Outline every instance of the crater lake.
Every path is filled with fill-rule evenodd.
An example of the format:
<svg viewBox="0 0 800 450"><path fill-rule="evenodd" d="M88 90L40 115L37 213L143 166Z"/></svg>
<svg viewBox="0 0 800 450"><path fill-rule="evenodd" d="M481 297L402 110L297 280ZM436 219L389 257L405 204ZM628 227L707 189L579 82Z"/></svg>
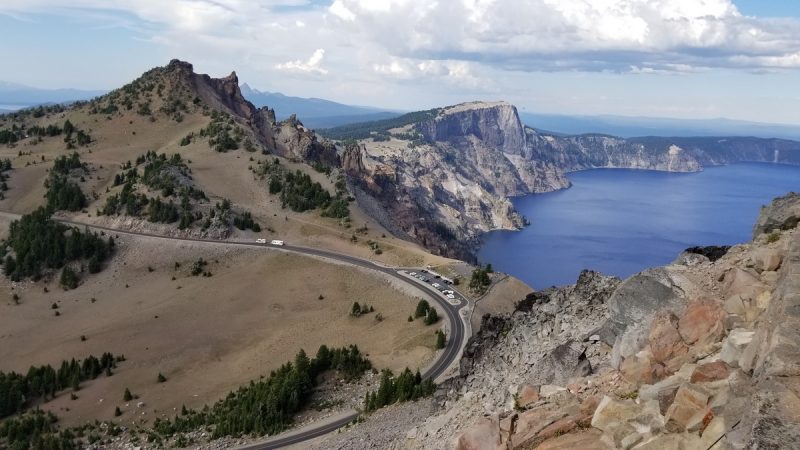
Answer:
<svg viewBox="0 0 800 450"><path fill-rule="evenodd" d="M650 267L669 264L687 247L711 245L731 245L750 241L753 227L762 205L767 204L775 197L800 189L800 167L771 164L744 163L727 166L708 167L698 173L677 173L624 169L595 169L568 174L573 187L551 193L530 195L513 199L516 209L532 223L520 231L495 231L486 234L477 258L482 264L491 263L495 270L511 274L536 289L574 283L582 269L590 269L624 278Z"/></svg>

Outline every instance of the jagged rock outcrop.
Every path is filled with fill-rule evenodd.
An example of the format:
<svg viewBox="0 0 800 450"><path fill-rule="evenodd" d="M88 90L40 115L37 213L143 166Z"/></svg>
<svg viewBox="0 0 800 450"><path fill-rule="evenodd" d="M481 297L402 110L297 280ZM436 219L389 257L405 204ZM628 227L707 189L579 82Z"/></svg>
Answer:
<svg viewBox="0 0 800 450"><path fill-rule="evenodd" d="M178 60L173 60L162 70L167 78L173 80L173 86L180 86L193 93L206 105L212 109L228 113L252 132L254 138L268 151L295 160L332 167L337 167L340 163L335 146L327 140L319 141L314 132L307 129L294 116L283 122L276 122L274 110L265 107L257 108L243 97L236 72L232 72L229 76L221 78L213 78L208 75L195 73L192 64Z"/></svg>
<svg viewBox="0 0 800 450"><path fill-rule="evenodd" d="M753 234L753 239L758 238L759 234L769 233L775 230L781 231L791 229L797 226L800 221L800 194L792 192L785 196L774 199L771 203L763 208L754 227Z"/></svg>

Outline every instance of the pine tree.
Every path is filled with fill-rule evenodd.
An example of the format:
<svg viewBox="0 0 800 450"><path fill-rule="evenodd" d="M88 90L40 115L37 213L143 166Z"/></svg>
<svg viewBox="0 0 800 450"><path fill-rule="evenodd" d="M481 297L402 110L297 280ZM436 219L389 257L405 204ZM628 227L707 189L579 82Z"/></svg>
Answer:
<svg viewBox="0 0 800 450"><path fill-rule="evenodd" d="M425 319L425 324L427 325L431 325L435 323L439 320L438 314L435 308L430 308Z"/></svg>
<svg viewBox="0 0 800 450"><path fill-rule="evenodd" d="M436 335L436 346L435 344L436 349L442 349L445 347L446 343L446 337L445 333L441 330L437 330Z"/></svg>
<svg viewBox="0 0 800 450"><path fill-rule="evenodd" d="M429 303L425 300L420 300L417 305L414 315L415 318L424 317L426 316L430 308L430 307Z"/></svg>
<svg viewBox="0 0 800 450"><path fill-rule="evenodd" d="M126 402L130 402L133 398L133 397L129 389L127 388L126 388L123 396L123 400Z"/></svg>

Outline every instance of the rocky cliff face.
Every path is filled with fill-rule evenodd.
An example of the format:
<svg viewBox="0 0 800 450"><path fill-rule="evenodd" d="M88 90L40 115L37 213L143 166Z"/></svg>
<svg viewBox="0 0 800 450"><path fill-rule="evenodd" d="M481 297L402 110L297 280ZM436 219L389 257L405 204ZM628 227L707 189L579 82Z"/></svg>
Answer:
<svg viewBox="0 0 800 450"><path fill-rule="evenodd" d="M212 109L228 113L252 132L255 139L268 151L292 159L334 167L339 165L339 159L334 145L327 140L319 141L314 133L306 128L294 117L281 123L276 121L274 111L268 108L257 108L242 96L237 75L233 71L229 76L216 79L204 74L196 74L191 63L173 60L165 67L160 69L176 90L185 89L197 96L203 103Z"/></svg>
<svg viewBox="0 0 800 450"><path fill-rule="evenodd" d="M800 276L800 230L781 226L773 238L761 233L752 243L710 250L692 249L667 266L651 269L623 281L584 271L575 285L528 295L511 315L484 318L480 331L470 340L461 365L461 376L443 385L435 402L440 411L396 440L393 448L503 449L556 448L623 449L796 448L800 445ZM758 223L782 223L792 205L780 198L763 211ZM713 254L714 262L703 253Z"/></svg>
<svg viewBox="0 0 800 450"><path fill-rule="evenodd" d="M471 260L476 241L484 232L500 229L516 229L524 223L509 201L508 197L551 191L568 187L567 172L595 168L629 168L679 172L697 172L707 165L724 164L743 161L800 164L800 143L774 139L736 138L649 138L625 139L602 135L561 136L545 133L523 126L514 107L506 103L473 102L435 110L430 114L420 114L417 122L388 132L392 139L364 140L356 150L350 151L345 168L355 185L365 187L361 194L370 195L377 217L391 218L385 225L439 253ZM374 179L376 174L392 173L392 179Z"/></svg>

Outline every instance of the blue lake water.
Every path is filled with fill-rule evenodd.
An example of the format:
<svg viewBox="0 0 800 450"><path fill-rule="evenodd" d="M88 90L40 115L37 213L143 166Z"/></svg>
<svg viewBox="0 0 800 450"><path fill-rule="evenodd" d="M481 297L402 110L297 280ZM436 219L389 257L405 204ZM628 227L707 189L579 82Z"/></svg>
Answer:
<svg viewBox="0 0 800 450"><path fill-rule="evenodd" d="M595 269L607 274L627 277L649 267L667 264L675 259L683 249L697 245L729 245L748 241L761 206L790 191L800 191L800 167L768 164L737 164L728 166L706 168L703 172L686 174L620 169L599 169L573 173L568 176L573 184L572 188L551 193L531 195L514 199L514 206L531 221L531 225L520 231L500 231L488 233L477 257L481 263L492 263L495 270L512 274L536 289L573 283L582 269Z"/></svg>

